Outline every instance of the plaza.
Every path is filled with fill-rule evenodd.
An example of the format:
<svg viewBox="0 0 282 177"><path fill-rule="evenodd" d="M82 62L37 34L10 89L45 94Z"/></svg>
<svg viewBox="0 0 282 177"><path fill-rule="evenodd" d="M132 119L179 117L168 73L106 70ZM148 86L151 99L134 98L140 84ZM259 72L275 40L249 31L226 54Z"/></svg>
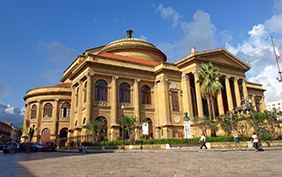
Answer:
<svg viewBox="0 0 282 177"><path fill-rule="evenodd" d="M124 151L102 151L94 153L85 153L63 152L45 153L41 152L28 154L24 153L12 154L6 154L0 153L1 176L45 176L68 176L72 177L77 176L83 177L88 176L146 176L168 177L201 176L223 176L281 176L282 169L281 160L282 162L281 148L271 149L265 148L265 152L255 153L253 149L242 151L233 151L232 149L202 150L197 149L191 150L178 150Z"/></svg>

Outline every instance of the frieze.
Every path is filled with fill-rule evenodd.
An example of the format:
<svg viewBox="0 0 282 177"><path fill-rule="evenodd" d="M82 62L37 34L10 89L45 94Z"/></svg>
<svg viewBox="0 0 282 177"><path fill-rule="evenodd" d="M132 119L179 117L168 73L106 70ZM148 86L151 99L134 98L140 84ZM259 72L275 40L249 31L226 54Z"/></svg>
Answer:
<svg viewBox="0 0 282 177"><path fill-rule="evenodd" d="M175 83L171 83L169 88L172 89L180 89L178 85Z"/></svg>

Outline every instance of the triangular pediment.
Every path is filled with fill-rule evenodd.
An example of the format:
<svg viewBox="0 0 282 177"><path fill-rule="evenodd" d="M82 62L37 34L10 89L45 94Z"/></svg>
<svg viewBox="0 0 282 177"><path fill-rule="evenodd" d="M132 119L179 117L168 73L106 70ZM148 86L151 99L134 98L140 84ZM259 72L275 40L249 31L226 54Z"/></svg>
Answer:
<svg viewBox="0 0 282 177"><path fill-rule="evenodd" d="M180 65L185 63L186 62L194 62L201 61L207 63L209 62L214 63L218 65L229 66L234 68L241 69L246 71L250 69L251 68L249 64L250 63L245 63L245 62L241 60L237 57L223 48L218 48L220 49L208 50L209 51L195 52L194 54L190 54L190 55L175 63L176 65Z"/></svg>

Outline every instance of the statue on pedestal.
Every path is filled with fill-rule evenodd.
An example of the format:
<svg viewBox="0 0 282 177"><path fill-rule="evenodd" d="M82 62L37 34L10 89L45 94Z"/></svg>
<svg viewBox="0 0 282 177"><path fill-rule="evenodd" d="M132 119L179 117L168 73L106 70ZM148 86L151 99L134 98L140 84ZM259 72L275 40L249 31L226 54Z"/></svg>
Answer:
<svg viewBox="0 0 282 177"><path fill-rule="evenodd" d="M183 117L184 125L184 137L187 138L192 138L191 134L190 125L190 117L189 117L187 112L184 113L185 116Z"/></svg>

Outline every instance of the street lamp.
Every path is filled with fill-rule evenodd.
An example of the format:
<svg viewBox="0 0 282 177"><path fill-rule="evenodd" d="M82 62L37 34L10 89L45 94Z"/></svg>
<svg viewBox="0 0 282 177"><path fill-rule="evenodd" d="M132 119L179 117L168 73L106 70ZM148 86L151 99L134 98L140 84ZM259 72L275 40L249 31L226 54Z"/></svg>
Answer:
<svg viewBox="0 0 282 177"><path fill-rule="evenodd" d="M233 125L232 114L233 113L230 113L230 117L232 129L233 133L234 139L235 150L237 150L236 146L235 133Z"/></svg>
<svg viewBox="0 0 282 177"><path fill-rule="evenodd" d="M122 141L121 148L122 149L124 150L125 149L124 144L124 115L122 111ZM123 112L124 108L124 105L122 104L121 108Z"/></svg>

